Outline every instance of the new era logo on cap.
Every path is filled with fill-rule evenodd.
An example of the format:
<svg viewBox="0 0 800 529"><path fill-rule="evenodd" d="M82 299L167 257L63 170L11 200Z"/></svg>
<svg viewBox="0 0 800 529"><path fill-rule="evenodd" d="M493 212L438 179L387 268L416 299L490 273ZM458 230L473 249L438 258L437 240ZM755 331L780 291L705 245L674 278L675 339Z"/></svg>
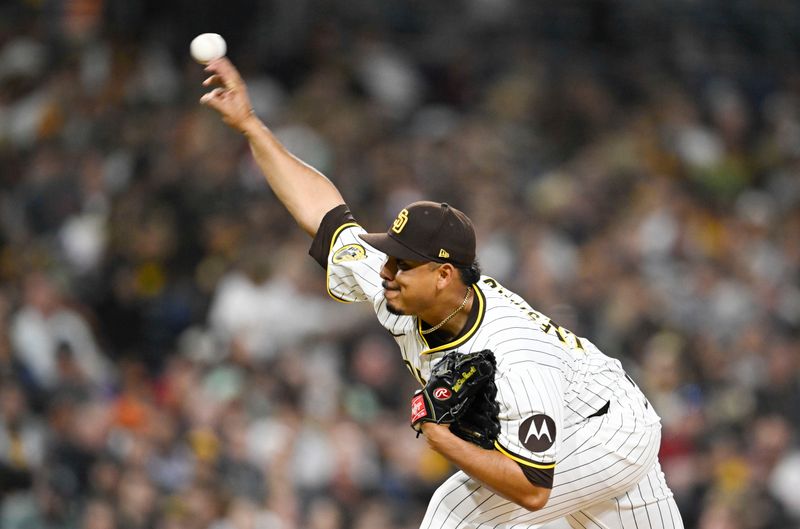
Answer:
<svg viewBox="0 0 800 529"><path fill-rule="evenodd" d="M444 203L422 201L411 204L401 210L386 233L373 233L361 235L362 239L372 246L392 257L417 261L449 262L459 266L470 266L474 263L476 246L474 229L470 220L463 212Z"/></svg>

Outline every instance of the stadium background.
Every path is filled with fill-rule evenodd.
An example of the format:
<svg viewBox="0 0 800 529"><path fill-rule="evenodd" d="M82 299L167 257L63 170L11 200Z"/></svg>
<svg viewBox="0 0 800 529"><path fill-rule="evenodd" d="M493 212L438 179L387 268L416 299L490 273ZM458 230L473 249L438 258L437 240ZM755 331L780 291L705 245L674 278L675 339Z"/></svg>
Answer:
<svg viewBox="0 0 800 529"><path fill-rule="evenodd" d="M407 426L407 400L413 385L392 345L365 307L344 307L324 297L324 275L306 254L309 242L265 187L243 140L197 103L204 73L188 56L188 43L197 32L220 32L248 82L258 111L292 150L330 176L368 229L381 230L401 205L421 197L452 202L474 217L484 269L554 319L622 360L664 419L662 462L688 527L707 529L779 529L800 527L800 285L800 3L788 0L555 1L493 0L270 1L12 0L0 5L0 527L4 529L402 529L416 527L432 489L451 471Z"/></svg>

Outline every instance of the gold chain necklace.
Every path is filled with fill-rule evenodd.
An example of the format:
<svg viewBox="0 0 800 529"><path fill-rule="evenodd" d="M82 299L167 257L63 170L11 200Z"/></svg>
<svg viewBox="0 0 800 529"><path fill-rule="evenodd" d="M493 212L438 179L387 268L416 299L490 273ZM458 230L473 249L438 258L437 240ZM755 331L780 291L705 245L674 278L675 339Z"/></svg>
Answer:
<svg viewBox="0 0 800 529"><path fill-rule="evenodd" d="M468 286L466 294L464 299L460 306L450 314L443 320L438 324L428 329L419 331L422 335L426 335L432 333L440 328L448 322L460 312L464 309L470 297L472 291L471 287Z"/></svg>

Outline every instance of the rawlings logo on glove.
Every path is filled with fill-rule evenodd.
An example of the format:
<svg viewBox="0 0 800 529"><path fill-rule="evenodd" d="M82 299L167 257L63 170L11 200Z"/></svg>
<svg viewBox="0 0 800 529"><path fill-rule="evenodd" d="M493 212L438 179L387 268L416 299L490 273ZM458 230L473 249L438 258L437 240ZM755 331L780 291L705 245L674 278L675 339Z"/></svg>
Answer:
<svg viewBox="0 0 800 529"><path fill-rule="evenodd" d="M433 395L436 399L441 400L445 400L449 399L452 395L451 391L444 387L440 387L433 390Z"/></svg>
<svg viewBox="0 0 800 529"><path fill-rule="evenodd" d="M450 430L456 435L485 448L491 449L500 429L497 417L499 407L495 401L497 389L494 382L495 362L493 353L487 349L474 353L462 354L454 351L447 354L433 368L430 379L424 388L415 394L411 402L411 426L420 434L422 422L435 422L441 424L450 424Z"/></svg>

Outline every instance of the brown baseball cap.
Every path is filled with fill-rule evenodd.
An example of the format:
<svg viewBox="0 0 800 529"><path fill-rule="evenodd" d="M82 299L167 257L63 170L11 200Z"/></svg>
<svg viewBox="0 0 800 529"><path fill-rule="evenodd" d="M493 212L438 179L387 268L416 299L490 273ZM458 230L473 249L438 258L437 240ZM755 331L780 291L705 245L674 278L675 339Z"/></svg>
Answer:
<svg viewBox="0 0 800 529"><path fill-rule="evenodd" d="M388 255L397 258L418 261L448 262L460 266L470 266L475 261L476 241L474 229L470 219L461 211L445 203L426 201L419 201L409 205L400 211L386 233L372 233L359 235L365 242Z"/></svg>

